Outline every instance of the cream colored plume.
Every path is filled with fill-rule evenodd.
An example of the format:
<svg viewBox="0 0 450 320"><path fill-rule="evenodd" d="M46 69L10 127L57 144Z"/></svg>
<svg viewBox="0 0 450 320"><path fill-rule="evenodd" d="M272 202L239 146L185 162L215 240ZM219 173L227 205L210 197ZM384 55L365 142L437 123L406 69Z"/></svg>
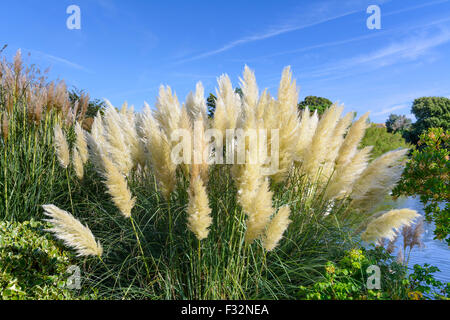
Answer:
<svg viewBox="0 0 450 320"><path fill-rule="evenodd" d="M296 85L296 81L292 79L292 72L290 71L290 67L286 67L283 71L278 91L278 112L279 146L279 169L278 173L272 176L275 182L280 182L284 180L288 173L292 165L294 158L296 146L299 120L297 108L298 100L298 91Z"/></svg>
<svg viewBox="0 0 450 320"><path fill-rule="evenodd" d="M244 211L247 215L246 225L247 227L245 235L245 240L247 243L251 243L263 234L264 230L270 221L270 218L274 211L272 204L272 199L273 193L269 189L269 184L268 179L265 179L259 187L256 193L244 189L241 195L241 204Z"/></svg>
<svg viewBox="0 0 450 320"><path fill-rule="evenodd" d="M376 218L370 222L367 226L366 230L363 232L362 237L363 240L369 242L374 242L383 238L391 240L396 236L397 232L401 227L405 226L409 226L412 224L413 220L420 216L415 210L405 209L398 209L396 210L392 210Z"/></svg>
<svg viewBox="0 0 450 320"><path fill-rule="evenodd" d="M158 123L160 127L164 132L170 141L171 134L178 128L181 114L181 109L176 95L171 93L173 92L169 86L165 87L160 85L159 94L156 104L156 109L153 114L154 118Z"/></svg>
<svg viewBox="0 0 450 320"><path fill-rule="evenodd" d="M336 125L343 110L343 107L339 107L335 104L325 111L320 120L308 150L306 153L304 161L302 165L302 169L311 180L315 180L320 170L325 163L331 142L334 138L333 135Z"/></svg>
<svg viewBox="0 0 450 320"><path fill-rule="evenodd" d="M250 109L255 109L258 101L259 93L259 92L254 73L248 66L245 66L243 76L243 78L240 78L241 86L242 91L244 96L243 99Z"/></svg>
<svg viewBox="0 0 450 320"><path fill-rule="evenodd" d="M85 164L88 160L89 156L88 152L88 148L86 138L83 130L79 122L76 122L75 126L76 140L76 147L78 151L81 158L83 164Z"/></svg>
<svg viewBox="0 0 450 320"><path fill-rule="evenodd" d="M330 181L327 186L326 191L325 198L328 199L340 198L347 195L351 192L353 185L356 180L367 167L370 155L370 153L373 148L372 146L368 146L358 151L356 155L351 160L347 165L343 166L339 166L334 173Z"/></svg>
<svg viewBox="0 0 450 320"><path fill-rule="evenodd" d="M100 242L96 242L95 237L87 226L85 226L68 212L64 211L53 205L43 205L44 213L52 219L44 219L53 225L52 229L45 230L54 233L57 238L63 241L66 245L75 249L79 256L87 256L91 255L100 257L103 252Z"/></svg>
<svg viewBox="0 0 450 320"><path fill-rule="evenodd" d="M208 198L205 185L199 175L197 175L190 181L189 192L189 201L187 209L188 218L187 216L188 226L189 230L193 232L196 236L199 241L208 237L209 229L212 223L212 219L210 215L211 209L209 206Z"/></svg>
<svg viewBox="0 0 450 320"><path fill-rule="evenodd" d="M206 101L204 95L204 89L202 83L198 82L196 85L196 90L194 95L191 91L188 95L186 99L185 106L192 123L196 120L201 116L203 119L207 119L207 110Z"/></svg>
<svg viewBox="0 0 450 320"><path fill-rule="evenodd" d="M371 162L371 163L362 173L355 183L351 194L352 202L352 206L359 209L361 212L366 213L375 208L393 188L400 178L403 171L404 167L400 160L405 157L408 149L399 149L388 152Z"/></svg>
<svg viewBox="0 0 450 320"><path fill-rule="evenodd" d="M123 130L124 126L121 120L121 116L117 111L115 107L110 104L108 100L105 100L108 106L105 110L103 119L104 125L105 135L107 142L103 147L103 148L108 154L122 174L128 175L133 167L133 162L129 144Z"/></svg>
<svg viewBox="0 0 450 320"><path fill-rule="evenodd" d="M356 121L354 123L350 128L340 149L339 148L339 153L336 159L336 166L343 166L351 160L356 153L359 144L364 136L366 130L368 126L367 119L369 115L369 112L366 113Z"/></svg>
<svg viewBox="0 0 450 320"><path fill-rule="evenodd" d="M235 129L237 126L238 120L241 115L241 99L238 93L235 93L228 75L221 75L218 80L218 85L219 87L216 91L216 109L214 115L213 123L213 127L217 129L222 131L223 136L225 137L225 129Z"/></svg>
<svg viewBox="0 0 450 320"><path fill-rule="evenodd" d="M120 211L124 217L129 218L131 215L131 211L135 204L135 198L133 198L131 192L128 187L127 181L125 177L118 169L114 164L106 155L102 155L103 166L104 170L103 175L105 179L104 182L113 201L116 206Z"/></svg>
<svg viewBox="0 0 450 320"><path fill-rule="evenodd" d="M317 111L314 111L313 115L311 115L308 107L306 107L302 114L298 130L298 136L296 144L295 153L295 161L301 164L304 160L306 154L310 146L318 124L319 119L318 116Z"/></svg>
<svg viewBox="0 0 450 320"><path fill-rule="evenodd" d="M163 130L159 128L157 123L150 112L145 112L142 121L142 129L144 132L144 137L146 146L150 154L150 161L156 180L157 180L164 198L168 200L176 185L176 170L177 166L171 158L171 144Z"/></svg>
<svg viewBox="0 0 450 320"><path fill-rule="evenodd" d="M54 144L57 155L58 160L60 164L63 168L67 168L70 162L70 153L68 144L65 136L60 125L56 124L54 127Z"/></svg>
<svg viewBox="0 0 450 320"><path fill-rule="evenodd" d="M72 154L72 160L76 175L77 175L78 179L82 180L84 175L84 170L82 158L76 147L73 147Z"/></svg>
<svg viewBox="0 0 450 320"><path fill-rule="evenodd" d="M278 213L274 216L270 222L266 231L266 235L263 242L263 245L266 250L269 251L273 250L278 244L289 225L293 221L289 220L290 210L289 206L285 205L279 209Z"/></svg>

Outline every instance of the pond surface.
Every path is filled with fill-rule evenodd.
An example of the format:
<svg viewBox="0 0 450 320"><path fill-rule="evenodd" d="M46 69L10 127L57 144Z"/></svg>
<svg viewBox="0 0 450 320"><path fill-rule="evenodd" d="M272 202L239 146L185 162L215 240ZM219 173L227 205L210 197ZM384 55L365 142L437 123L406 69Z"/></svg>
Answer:
<svg viewBox="0 0 450 320"><path fill-rule="evenodd" d="M450 249L445 241L433 240L434 236L434 223L424 222L424 231L422 239L425 246L422 248L414 247L411 253L408 266L411 270L415 263L423 266L425 263L440 268L440 272L435 274L435 278L443 283L450 282ZM424 216L423 206L420 202L419 198L414 198L411 197L398 201L397 208L407 208L415 210ZM401 235L398 241L399 245L403 242Z"/></svg>

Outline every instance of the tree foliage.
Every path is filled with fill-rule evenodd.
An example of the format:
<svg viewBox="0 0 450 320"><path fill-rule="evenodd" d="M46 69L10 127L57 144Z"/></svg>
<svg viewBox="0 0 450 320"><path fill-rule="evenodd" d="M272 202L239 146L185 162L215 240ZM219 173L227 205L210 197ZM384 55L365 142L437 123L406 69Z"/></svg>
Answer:
<svg viewBox="0 0 450 320"><path fill-rule="evenodd" d="M414 151L411 159L407 164L401 180L394 190L394 196L406 195L410 196L419 195L421 203L423 203L427 221L434 221L436 226L434 233L436 239L445 240L450 244L450 208L449 204L450 198L449 180L450 174L450 155L449 144L450 132L441 128L431 128L420 136L419 145L423 145L424 149ZM441 208L440 203L445 203L445 207Z"/></svg>
<svg viewBox="0 0 450 320"><path fill-rule="evenodd" d="M388 119L385 124L388 132L401 132L401 133L409 129L411 126L412 121L404 115L402 115L390 114Z"/></svg>
<svg viewBox="0 0 450 320"><path fill-rule="evenodd" d="M443 128L444 130L450 130L450 99L443 97L422 97L414 100L412 108L412 112L415 116L417 120L412 125L409 139L413 143L417 143L421 134L425 132L430 128Z"/></svg>
<svg viewBox="0 0 450 320"><path fill-rule="evenodd" d="M299 110L304 110L307 106L311 112L312 111L317 110L318 114L321 115L325 112L324 111L332 105L332 103L329 99L321 97L313 96L306 96L304 100L299 103L298 106Z"/></svg>
<svg viewBox="0 0 450 320"><path fill-rule="evenodd" d="M400 148L412 148L412 146L405 141L400 133L389 133L386 128L382 127L378 127L373 123L366 131L365 135L361 142L361 147L372 146L374 147L371 154L373 158L378 157L386 152Z"/></svg>

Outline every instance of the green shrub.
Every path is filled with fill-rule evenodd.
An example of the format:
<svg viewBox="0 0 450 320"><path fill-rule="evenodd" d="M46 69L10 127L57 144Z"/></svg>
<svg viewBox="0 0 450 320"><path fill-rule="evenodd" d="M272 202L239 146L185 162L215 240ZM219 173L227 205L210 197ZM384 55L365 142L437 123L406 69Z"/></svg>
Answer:
<svg viewBox="0 0 450 320"><path fill-rule="evenodd" d="M402 178L397 186L393 191L394 196L406 195L411 196L419 195L425 211L427 221L434 221L436 226L434 233L436 239L444 240L450 245L450 192L449 188L450 162L450 150L449 145L450 131L445 131L441 128L431 128L420 136L419 145L423 146L421 150L414 151L411 159L407 164L403 174ZM442 203L446 204L444 208L439 205Z"/></svg>
<svg viewBox="0 0 450 320"><path fill-rule="evenodd" d="M386 128L382 127L377 127L376 125L372 124L366 131L365 135L361 142L361 147L374 146L371 154L372 158L378 157L386 152L400 148L412 148L413 146L405 142L405 141L400 133L389 133Z"/></svg>
<svg viewBox="0 0 450 320"><path fill-rule="evenodd" d="M44 223L33 221L19 223L13 223L5 221L0 222L0 298L4 300L29 299L66 299L97 298L94 293L80 295L79 291L66 288L67 280L70 274L66 272L69 266L74 263L74 256L59 245L49 234L44 231Z"/></svg>
<svg viewBox="0 0 450 320"><path fill-rule="evenodd" d="M319 300L361 300L408 299L408 281L406 278L406 268L402 265L394 261L392 256L382 247L377 247L369 250L363 248L353 249L346 252L343 257L335 259L337 262L328 262L322 272L322 280L308 286L300 286L298 293L298 297L302 299ZM372 265L377 265L380 269L380 275L381 287L379 290L373 289L367 289L367 268Z"/></svg>

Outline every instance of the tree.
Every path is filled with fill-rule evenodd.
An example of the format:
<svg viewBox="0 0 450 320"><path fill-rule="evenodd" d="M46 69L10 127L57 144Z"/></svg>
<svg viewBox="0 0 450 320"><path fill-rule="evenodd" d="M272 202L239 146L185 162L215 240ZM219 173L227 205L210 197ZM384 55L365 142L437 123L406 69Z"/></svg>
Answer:
<svg viewBox="0 0 450 320"><path fill-rule="evenodd" d="M364 136L361 142L361 147L372 146L374 147L371 154L373 158L378 157L386 152L400 148L412 148L413 146L407 143L404 139L400 133L389 133L385 127L379 127L374 124L372 124L366 131Z"/></svg>
<svg viewBox="0 0 450 320"><path fill-rule="evenodd" d="M412 112L415 116L417 120L411 127L410 138L411 142L416 144L419 140L420 135L425 132L430 128L443 128L443 131L450 130L450 99L443 97L424 97L413 100Z"/></svg>
<svg viewBox="0 0 450 320"><path fill-rule="evenodd" d="M390 114L388 119L385 124L386 124L387 131L391 133L394 132L400 132L402 133L410 128L411 126L412 121L404 115L402 115Z"/></svg>
<svg viewBox="0 0 450 320"><path fill-rule="evenodd" d="M317 111L320 116L321 115L332 105L332 103L329 99L321 97L313 96L306 96L305 99L298 104L298 109L302 110L308 107L310 111L318 110Z"/></svg>
<svg viewBox="0 0 450 320"><path fill-rule="evenodd" d="M450 172L450 132L441 128L430 128L427 132L423 133L420 137L418 144L425 146L420 150L414 151L411 159L407 164L400 181L393 191L395 197L402 195L412 196L419 195L421 203L423 203L427 221L434 221L436 227L434 232L435 239L444 240L450 245L450 208L449 204L450 198L449 182ZM440 203L445 203L445 209L440 207Z"/></svg>

